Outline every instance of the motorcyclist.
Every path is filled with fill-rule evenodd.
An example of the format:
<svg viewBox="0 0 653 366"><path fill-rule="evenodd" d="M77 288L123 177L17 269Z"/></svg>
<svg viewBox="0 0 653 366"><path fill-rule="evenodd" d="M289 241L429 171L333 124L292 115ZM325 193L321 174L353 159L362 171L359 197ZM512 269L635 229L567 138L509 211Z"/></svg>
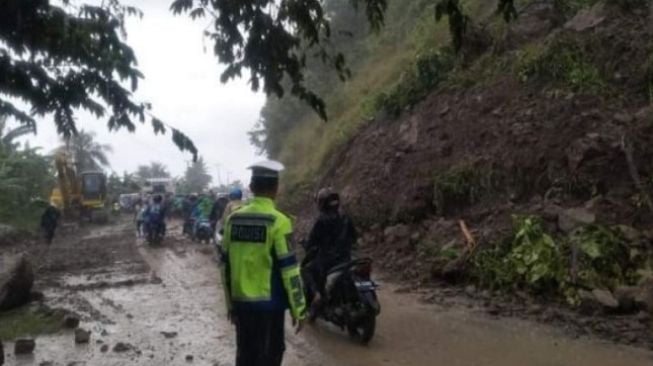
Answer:
<svg viewBox="0 0 653 366"><path fill-rule="evenodd" d="M225 209L229 202L229 200L226 196L222 195L216 199L212 207L211 212L209 216L209 220L211 223L212 230L215 232L217 228L217 223L222 219Z"/></svg>
<svg viewBox="0 0 653 366"><path fill-rule="evenodd" d="M328 273L331 269L341 264L351 261L351 251L357 239L357 234L353 223L349 216L340 211L340 197L338 193L328 188L323 188L317 193L316 200L319 211L319 215L314 224L305 247L311 265L308 270L307 283L313 294L312 310L315 313L321 304L322 299L326 296L338 277L339 273Z"/></svg>
<svg viewBox="0 0 653 366"><path fill-rule="evenodd" d="M155 195L152 200L152 203L146 207L144 214L145 227L149 229L150 226L155 223L159 223L161 225L162 235L165 235L166 231L165 214L165 208L163 204L163 200L161 195Z"/></svg>
<svg viewBox="0 0 653 366"><path fill-rule="evenodd" d="M244 205L242 200L243 194L242 189L235 187L230 190L229 195L229 202L225 208L222 217L222 222L225 222L227 218L237 210Z"/></svg>
<svg viewBox="0 0 653 366"><path fill-rule="evenodd" d="M184 220L183 230L183 234L192 235L194 227L194 221L193 223L195 211L197 207L197 196L193 194L194 195L188 195L184 200L182 208Z"/></svg>
<svg viewBox="0 0 653 366"><path fill-rule="evenodd" d="M196 204L193 209L192 214L193 223L192 234L192 238L197 238L197 233L201 223L208 221L212 207L211 199L205 196L198 199Z"/></svg>

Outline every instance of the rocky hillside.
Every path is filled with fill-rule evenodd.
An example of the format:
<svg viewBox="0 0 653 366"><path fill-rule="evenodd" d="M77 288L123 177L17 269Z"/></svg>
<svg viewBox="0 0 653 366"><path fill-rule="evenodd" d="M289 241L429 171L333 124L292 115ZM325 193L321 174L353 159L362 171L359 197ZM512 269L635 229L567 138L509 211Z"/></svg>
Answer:
<svg viewBox="0 0 653 366"><path fill-rule="evenodd" d="M506 291L521 290L575 306L607 301L591 291L607 291L609 297L629 293L622 301L638 304L622 311L653 310L652 240L653 138L653 14L649 1L525 1L517 20L508 25L488 16L470 26L467 42L460 55L452 55L443 46L418 63L415 73L402 76L393 88L375 100L379 111L325 158L317 174L294 186L292 199L285 202L300 218L312 217L311 195L318 187L331 186L341 191L348 210L363 229L361 245L385 267L403 278L423 284L441 280L472 283L484 288ZM426 93L414 86L424 84L430 88ZM308 222L298 225L305 231Z"/></svg>

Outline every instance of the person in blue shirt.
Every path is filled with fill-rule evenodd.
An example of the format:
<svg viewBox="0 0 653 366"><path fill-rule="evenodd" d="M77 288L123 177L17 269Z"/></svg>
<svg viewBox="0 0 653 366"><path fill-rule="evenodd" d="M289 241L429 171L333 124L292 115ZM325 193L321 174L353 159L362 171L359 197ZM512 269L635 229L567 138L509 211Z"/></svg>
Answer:
<svg viewBox="0 0 653 366"><path fill-rule="evenodd" d="M151 225L161 224L162 234L164 236L166 232L165 213L165 207L163 204L162 195L155 195L152 202L145 210L144 215L144 221L145 225L147 231Z"/></svg>

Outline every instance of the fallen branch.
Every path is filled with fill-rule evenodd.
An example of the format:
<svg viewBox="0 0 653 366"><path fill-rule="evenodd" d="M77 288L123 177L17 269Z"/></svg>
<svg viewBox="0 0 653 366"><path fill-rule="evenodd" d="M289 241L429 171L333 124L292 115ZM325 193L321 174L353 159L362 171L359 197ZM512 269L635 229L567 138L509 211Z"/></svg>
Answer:
<svg viewBox="0 0 653 366"><path fill-rule="evenodd" d="M470 254L476 249L477 245L477 243L467 226L464 220L459 220L459 225L463 234L467 248L468 253Z"/></svg>

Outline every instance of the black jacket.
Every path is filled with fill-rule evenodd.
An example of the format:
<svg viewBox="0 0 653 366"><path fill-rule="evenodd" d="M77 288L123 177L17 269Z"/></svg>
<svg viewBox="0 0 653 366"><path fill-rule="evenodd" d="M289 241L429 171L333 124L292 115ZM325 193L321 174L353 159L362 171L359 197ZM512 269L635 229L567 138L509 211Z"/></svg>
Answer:
<svg viewBox="0 0 653 366"><path fill-rule="evenodd" d="M336 212L322 212L314 224L309 236L306 247L307 255L314 256L320 266L323 270L327 270L332 267L351 260L351 251L357 240L357 233L352 221L349 216Z"/></svg>

